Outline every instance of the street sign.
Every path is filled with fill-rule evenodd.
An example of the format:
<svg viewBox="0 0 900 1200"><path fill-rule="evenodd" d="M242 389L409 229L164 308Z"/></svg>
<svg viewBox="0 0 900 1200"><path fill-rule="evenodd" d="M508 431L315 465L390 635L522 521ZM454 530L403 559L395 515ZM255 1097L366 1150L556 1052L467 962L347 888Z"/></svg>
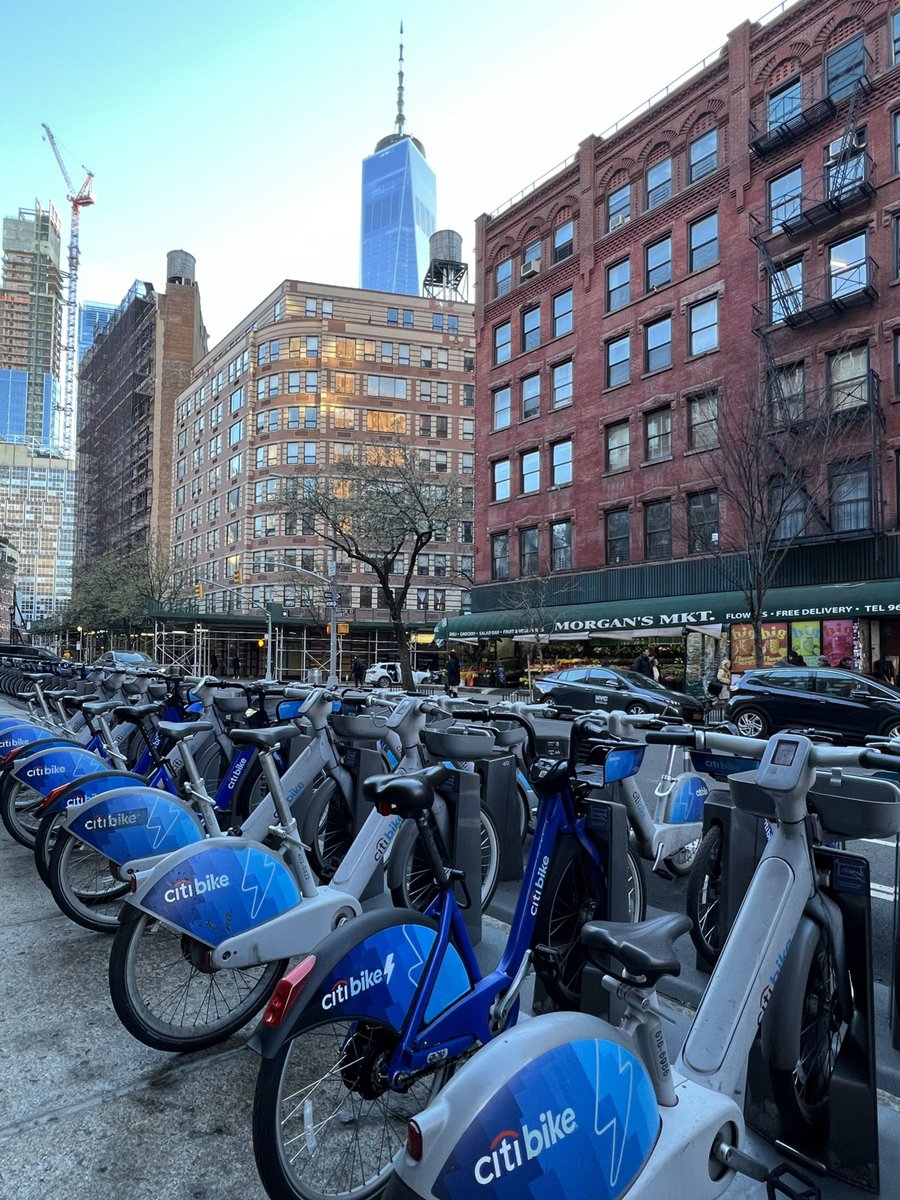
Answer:
<svg viewBox="0 0 900 1200"><path fill-rule="evenodd" d="M323 596L324 603L330 607L336 604L338 600L337 594L326 591Z"/></svg>

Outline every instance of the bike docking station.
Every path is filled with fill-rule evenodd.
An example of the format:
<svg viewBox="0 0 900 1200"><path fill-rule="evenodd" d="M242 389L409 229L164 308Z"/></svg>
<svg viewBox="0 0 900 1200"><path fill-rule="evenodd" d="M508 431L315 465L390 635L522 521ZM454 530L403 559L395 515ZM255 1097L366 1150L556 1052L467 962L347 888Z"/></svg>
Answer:
<svg viewBox="0 0 900 1200"><path fill-rule="evenodd" d="M869 1192L879 1192L879 1156L869 869L868 859L828 845L817 845L814 850L816 872L828 881L828 896L836 903L838 930L822 933L814 915L797 929L761 1002L760 1031L749 1056L744 1111L748 1126L805 1167ZM722 830L720 914L723 941L734 922L744 894L767 841L768 818L775 815L769 799L755 786L755 770L730 775L731 800L711 800L704 827L718 822ZM819 796L831 813L841 807L840 817L828 825L829 838L875 837L872 815L885 808L885 781L865 776L837 776L820 771L820 783L810 795L811 807ZM815 1055L832 1055L842 1018L848 1024L823 1095L805 1081L812 1094L799 1096L805 1083L794 1076L798 1062L819 1070L828 1069ZM785 1111L773 1086L773 1077L794 1078L799 1099Z"/></svg>
<svg viewBox="0 0 900 1200"><path fill-rule="evenodd" d="M524 727L515 723L493 719L488 727L494 733L494 751L487 755L473 760L474 769L481 779L483 802L493 819L499 838L499 882L517 881L523 879L524 865L522 850L521 804L517 784L518 761L512 751L515 746L523 744L528 738Z"/></svg>

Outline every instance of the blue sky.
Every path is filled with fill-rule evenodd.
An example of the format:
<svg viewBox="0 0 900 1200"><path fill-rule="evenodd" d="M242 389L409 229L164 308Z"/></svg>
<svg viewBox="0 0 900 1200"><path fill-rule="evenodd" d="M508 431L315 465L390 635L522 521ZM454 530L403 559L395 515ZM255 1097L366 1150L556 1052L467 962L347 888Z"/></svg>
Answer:
<svg viewBox="0 0 900 1200"><path fill-rule="evenodd" d="M409 0L152 0L150 4L127 0L46 0L35 9L14 0L0 0L4 98L0 126L0 216L51 198L69 223L64 184L40 124L46 121L59 142L76 188L84 178L83 166L94 172L96 204L82 215L79 298L118 303L136 277L163 288L166 250L182 247L196 256L204 314L213 345L285 277L354 286L358 283L360 162L394 124L399 23L404 20L407 131L421 139L438 178L438 225L460 230L466 257L473 253L474 221L575 151L580 139L609 126L720 45L744 18L758 19L767 8L766 0L689 0L684 5L650 0L563 0L552 7L538 0L454 0L446 5Z"/></svg>

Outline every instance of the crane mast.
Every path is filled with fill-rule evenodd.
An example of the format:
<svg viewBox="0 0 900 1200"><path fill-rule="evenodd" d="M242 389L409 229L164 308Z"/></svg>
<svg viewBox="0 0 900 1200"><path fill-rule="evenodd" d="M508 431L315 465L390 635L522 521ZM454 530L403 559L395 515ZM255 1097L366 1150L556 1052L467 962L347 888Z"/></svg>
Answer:
<svg viewBox="0 0 900 1200"><path fill-rule="evenodd" d="M77 345L77 284L80 256L79 241L80 215L81 209L95 203L92 193L93 172L88 171L85 180L76 192L52 132L47 124L42 124L42 128L51 147L67 187L67 198L71 205L70 239L68 249L67 325L66 340L64 347L64 367L61 444L66 454L72 454L74 447L74 399Z"/></svg>

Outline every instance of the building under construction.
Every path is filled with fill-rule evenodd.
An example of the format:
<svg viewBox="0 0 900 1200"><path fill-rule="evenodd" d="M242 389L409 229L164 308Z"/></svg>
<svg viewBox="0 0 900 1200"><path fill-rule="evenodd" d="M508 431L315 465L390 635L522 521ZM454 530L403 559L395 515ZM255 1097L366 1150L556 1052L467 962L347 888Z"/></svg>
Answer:
<svg viewBox="0 0 900 1200"><path fill-rule="evenodd" d="M166 291L160 294L148 283L136 281L120 305L119 310L86 353L80 366L77 441L78 484L76 562L84 562L107 553L126 553L154 538L168 544L171 520L172 434L175 398L189 385L192 364L207 352L207 337L194 275L194 257L180 250L168 254Z"/></svg>

